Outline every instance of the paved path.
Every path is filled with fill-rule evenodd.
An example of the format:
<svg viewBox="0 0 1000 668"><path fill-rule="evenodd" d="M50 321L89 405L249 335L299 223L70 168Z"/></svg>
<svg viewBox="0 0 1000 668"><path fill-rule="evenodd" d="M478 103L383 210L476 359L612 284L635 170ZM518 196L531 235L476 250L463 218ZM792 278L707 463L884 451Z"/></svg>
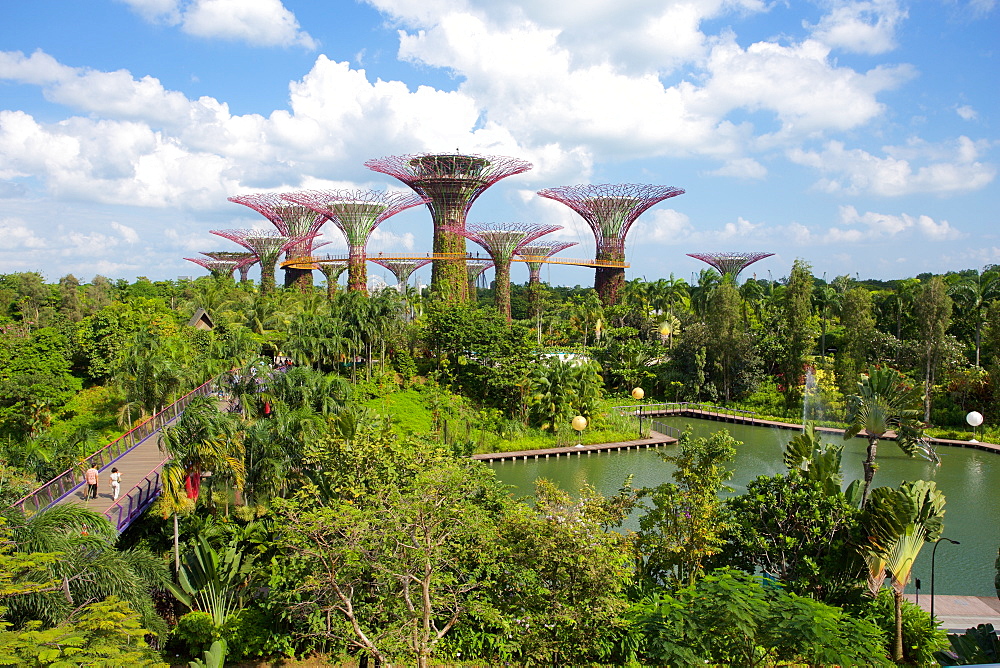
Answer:
<svg viewBox="0 0 1000 668"><path fill-rule="evenodd" d="M995 629L1000 629L1000 600L995 596L991 597L957 596L936 594L934 601L934 615L939 619L941 627L953 633L964 633L967 629L988 623L993 625ZM930 610L930 594L922 593L919 602L920 607L926 611ZM915 598L915 594L904 594L905 598L913 602Z"/></svg>
<svg viewBox="0 0 1000 668"><path fill-rule="evenodd" d="M122 476L120 498L125 497L132 488L146 476L158 468L167 456L159 450L160 431L157 431L114 462L99 470L98 499L86 499L86 485L82 483L58 503L72 503L86 507L102 514L114 505L109 477L112 469L117 467Z"/></svg>

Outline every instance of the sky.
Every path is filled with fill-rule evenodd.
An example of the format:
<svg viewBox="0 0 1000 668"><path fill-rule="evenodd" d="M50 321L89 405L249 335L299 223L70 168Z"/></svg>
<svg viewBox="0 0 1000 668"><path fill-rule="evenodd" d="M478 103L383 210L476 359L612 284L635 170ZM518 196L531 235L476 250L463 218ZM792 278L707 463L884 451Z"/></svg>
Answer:
<svg viewBox="0 0 1000 668"><path fill-rule="evenodd" d="M796 258L808 262L816 276L890 279L1000 264L998 153L1000 149L1000 11L995 0L850 1L684 0L512 0L86 0L6 1L0 10L0 273L40 271L50 282L64 276L162 280L207 273L184 259L208 251L240 249L209 230L272 227L257 213L226 198L254 192L336 188L405 189L405 185L363 166L371 157L457 151L528 159L534 168L490 187L470 210L469 222L539 222L564 226L548 238L580 242L560 255L572 258L594 257L594 235L571 209L535 194L542 188L580 184L657 184L683 188L686 193L657 204L638 219L627 237L628 278L692 277L707 266L686 253L759 250L776 254L748 268L742 277L786 277ZM369 245L369 252L421 253L431 249L431 215L421 206L383 222ZM593 269L549 265L542 278L556 285L592 285ZM324 237L333 253L347 248L341 232L328 225ZM527 267L514 266L513 281L527 280Z"/></svg>

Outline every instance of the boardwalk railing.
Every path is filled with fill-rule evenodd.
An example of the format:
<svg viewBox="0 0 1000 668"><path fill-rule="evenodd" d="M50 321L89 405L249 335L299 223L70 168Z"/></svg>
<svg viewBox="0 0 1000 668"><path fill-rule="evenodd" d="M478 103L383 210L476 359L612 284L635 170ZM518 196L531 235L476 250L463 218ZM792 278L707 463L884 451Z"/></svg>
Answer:
<svg viewBox="0 0 1000 668"><path fill-rule="evenodd" d="M612 408L624 415L633 415L639 417L646 417L674 413L679 414L692 413L698 413L705 416L726 417L751 419L758 414L754 412L741 409L719 406L707 403L685 402L667 402L663 403L634 405L628 406L619 406Z"/></svg>
<svg viewBox="0 0 1000 668"><path fill-rule="evenodd" d="M182 397L144 422L81 461L80 467L84 469L94 466L101 469L109 465L161 429L179 416L194 397L211 394L216 379L212 379ZM79 473L80 468L72 468L65 471L52 480L16 502L12 506L20 509L29 516L54 504L83 483Z"/></svg>
<svg viewBox="0 0 1000 668"><path fill-rule="evenodd" d="M161 490L161 476L160 471L164 463L168 461L169 457L161 461L154 469L104 513L111 524L120 532L130 525L135 518L142 514L159 495Z"/></svg>
<svg viewBox="0 0 1000 668"><path fill-rule="evenodd" d="M668 436L675 438L679 440L682 435L682 431L674 426L665 423L658 420L651 420L651 428L655 431Z"/></svg>

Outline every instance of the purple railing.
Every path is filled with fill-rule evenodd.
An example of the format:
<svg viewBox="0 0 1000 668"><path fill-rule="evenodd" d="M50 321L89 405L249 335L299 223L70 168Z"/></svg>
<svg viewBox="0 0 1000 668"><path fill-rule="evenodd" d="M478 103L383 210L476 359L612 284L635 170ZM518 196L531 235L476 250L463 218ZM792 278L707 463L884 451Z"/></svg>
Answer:
<svg viewBox="0 0 1000 668"><path fill-rule="evenodd" d="M168 462L169 456L156 465L155 469L151 472L123 496L110 508L103 513L119 533L131 524L133 520L143 513L155 499L159 496L161 489L160 471L164 463Z"/></svg>
<svg viewBox="0 0 1000 668"><path fill-rule="evenodd" d="M210 394L216 379L212 379L182 397L136 427L89 456L81 462L82 470L94 465L100 470L108 466L178 417L194 397ZM81 468L71 468L13 504L14 508L19 508L29 516L54 504L83 484L77 472Z"/></svg>

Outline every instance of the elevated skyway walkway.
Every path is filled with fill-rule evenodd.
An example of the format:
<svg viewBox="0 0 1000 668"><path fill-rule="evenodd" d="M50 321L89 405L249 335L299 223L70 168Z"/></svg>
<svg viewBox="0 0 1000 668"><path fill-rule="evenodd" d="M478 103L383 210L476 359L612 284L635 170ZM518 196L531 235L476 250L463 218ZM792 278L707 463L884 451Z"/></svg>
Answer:
<svg viewBox="0 0 1000 668"><path fill-rule="evenodd" d="M364 259L369 260L402 261L409 260L467 261L484 260L490 260L490 256L483 256L458 253L427 253L405 254L389 252L367 253ZM606 260L565 258L556 256L520 256L515 254L512 258L511 262L530 262L535 263L568 265L595 268L629 268L629 264L625 262ZM345 254L336 255L304 256L285 260L279 265L284 269L316 269L318 264L349 261L350 256Z"/></svg>
<svg viewBox="0 0 1000 668"><path fill-rule="evenodd" d="M120 533L143 513L161 492L160 469L169 458L159 450L160 435L163 428L176 420L194 397L210 395L214 390L215 378L198 387L141 424L86 458L77 467L67 470L13 504L28 516L58 504L73 503L103 514ZM98 499L87 499L83 471L95 465L99 470ZM118 468L122 475L121 494L117 501L113 500L109 476L112 468Z"/></svg>

